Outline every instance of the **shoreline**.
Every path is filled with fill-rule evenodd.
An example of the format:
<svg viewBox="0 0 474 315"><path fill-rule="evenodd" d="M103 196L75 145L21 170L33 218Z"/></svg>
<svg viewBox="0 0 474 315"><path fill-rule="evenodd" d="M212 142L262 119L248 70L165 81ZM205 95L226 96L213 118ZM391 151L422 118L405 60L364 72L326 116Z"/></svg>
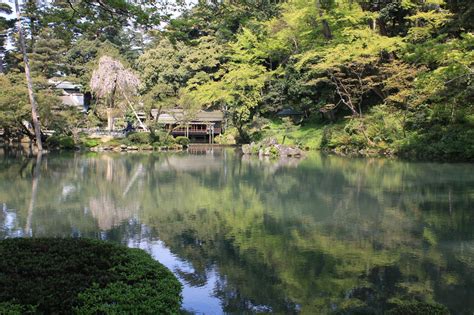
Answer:
<svg viewBox="0 0 474 315"><path fill-rule="evenodd" d="M232 149L238 149L243 156L267 158L273 160L285 159L289 158L294 159L303 159L307 155L318 153L325 155L351 159L384 159L394 161L417 163L457 164L474 164L474 160L457 160L435 159L428 159L404 156L399 156L395 154L388 155L372 154L367 155L352 153L342 153L327 149L318 149L300 150L304 153L300 156L275 156L259 154L246 154L241 150L244 145L234 144L230 145L224 144L209 144L191 143L187 148L149 149L134 148L130 150L107 149L97 150L91 150L91 148L61 149L43 150L41 154L58 154L81 153L95 153L102 154L119 153L123 154L128 153L132 154L140 153L144 154L149 153L186 153L193 154L188 150L197 149L216 148L223 149L227 148ZM35 157L38 153L36 149L30 150L28 143L21 143L7 144L0 141L0 156L5 155L5 148L13 153L31 157Z"/></svg>

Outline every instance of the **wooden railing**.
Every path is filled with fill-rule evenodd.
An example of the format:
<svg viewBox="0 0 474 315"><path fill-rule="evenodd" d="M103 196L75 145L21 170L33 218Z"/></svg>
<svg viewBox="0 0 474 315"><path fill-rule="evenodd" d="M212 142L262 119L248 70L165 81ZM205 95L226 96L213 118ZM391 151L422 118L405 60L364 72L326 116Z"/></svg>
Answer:
<svg viewBox="0 0 474 315"><path fill-rule="evenodd" d="M171 134L175 136L179 136L189 134L190 136L193 135L209 135L210 133L210 131L206 129L191 129L191 128L187 131L183 128L178 128L180 129L175 129L171 131ZM221 133L221 128L214 128L214 134L217 135Z"/></svg>
<svg viewBox="0 0 474 315"><path fill-rule="evenodd" d="M126 132L122 130L120 131L109 131L108 129L98 128L82 128L81 127L80 132L86 133L87 135L102 136L110 136L115 137L122 138L126 136Z"/></svg>

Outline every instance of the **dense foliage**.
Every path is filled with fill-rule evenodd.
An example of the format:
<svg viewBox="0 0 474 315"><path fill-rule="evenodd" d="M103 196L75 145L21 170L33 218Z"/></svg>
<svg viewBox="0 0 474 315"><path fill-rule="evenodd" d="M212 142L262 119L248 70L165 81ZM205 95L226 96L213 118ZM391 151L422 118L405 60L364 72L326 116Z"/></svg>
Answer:
<svg viewBox="0 0 474 315"><path fill-rule="evenodd" d="M86 239L9 239L0 241L0 252L2 259L0 263L0 313L13 314L17 309L19 314L72 314L106 314L130 313L151 314L178 314L181 302L181 285L171 272L140 249L130 249L124 246Z"/></svg>
<svg viewBox="0 0 474 315"><path fill-rule="evenodd" d="M85 90L96 93L88 119L95 116L94 124L104 125L107 118L124 115L128 108L126 100L114 100L115 88L100 92L88 84L101 56L108 56L119 62L130 75L140 77L139 98L133 101L137 109L149 113L152 108L162 111L177 106L183 108L186 121L202 108L222 109L226 114L227 124L241 143L260 140L264 130L280 123L277 113L288 108L301 112L304 118L297 124L300 129L317 127L318 140L303 138L294 140L305 146L328 150L341 154L373 155L396 155L429 159L474 160L474 91L472 80L474 73L474 9L470 0L413 0L379 1L320 0L254 1L239 0L235 1L202 1L173 18L157 11L149 12L149 6L131 5L121 1L108 5L88 6L86 1L80 1L72 7L58 2L46 7L25 6L25 12L29 17L30 46L33 69L37 78L49 78L60 75L82 83ZM14 48L5 54L5 80L23 68ZM52 128L72 122L62 120L57 124L41 116L43 123ZM6 21L0 21L2 28L9 29ZM168 21L165 27L157 27L162 20ZM13 98L14 89L4 97ZM9 123L0 127L13 130ZM110 24L103 19L110 15ZM153 123L149 114L147 125ZM63 17L83 17L74 20Z"/></svg>

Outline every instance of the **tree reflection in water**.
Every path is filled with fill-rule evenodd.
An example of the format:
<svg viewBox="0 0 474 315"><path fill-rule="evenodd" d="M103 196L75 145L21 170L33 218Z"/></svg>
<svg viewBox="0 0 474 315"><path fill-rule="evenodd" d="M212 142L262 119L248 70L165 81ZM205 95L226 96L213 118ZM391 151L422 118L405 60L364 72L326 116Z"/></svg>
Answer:
<svg viewBox="0 0 474 315"><path fill-rule="evenodd" d="M219 312L262 312L295 313L354 312L377 313L401 302L414 300L443 303L454 313L474 312L474 228L474 166L467 164L410 163L377 159L347 159L314 154L303 160L273 161L242 157L232 149L205 148L189 153L163 154L79 154L42 156L41 179L34 190L35 173L24 171L26 163L36 163L25 158L0 157L0 203L5 204L0 215L0 237L22 235L22 227L27 226L32 236L58 236L73 235L103 238L147 249L159 259L164 259L185 284L185 307L198 311Z"/></svg>

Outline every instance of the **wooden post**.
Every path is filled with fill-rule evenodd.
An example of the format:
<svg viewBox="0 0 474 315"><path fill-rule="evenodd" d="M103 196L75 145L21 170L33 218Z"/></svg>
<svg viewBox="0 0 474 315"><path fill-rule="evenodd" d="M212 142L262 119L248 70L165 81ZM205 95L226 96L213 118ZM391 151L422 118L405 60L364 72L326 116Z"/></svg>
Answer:
<svg viewBox="0 0 474 315"><path fill-rule="evenodd" d="M211 144L214 144L214 123L211 127Z"/></svg>
<svg viewBox="0 0 474 315"><path fill-rule="evenodd" d="M120 87L122 91L122 94L126 100L129 106L134 114L140 125L144 131L148 132L149 130L145 124L142 121L138 115L135 109L130 101L128 97L121 87Z"/></svg>

